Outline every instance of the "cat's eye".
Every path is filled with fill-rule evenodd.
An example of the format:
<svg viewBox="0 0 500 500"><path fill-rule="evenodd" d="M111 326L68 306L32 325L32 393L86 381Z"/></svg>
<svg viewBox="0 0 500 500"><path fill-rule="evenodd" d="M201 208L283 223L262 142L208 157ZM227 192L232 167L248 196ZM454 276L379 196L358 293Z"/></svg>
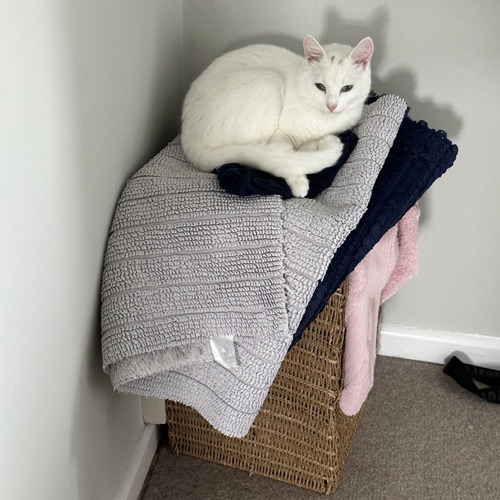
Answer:
<svg viewBox="0 0 500 500"><path fill-rule="evenodd" d="M324 92L326 92L326 88L324 84L320 83L317 83L315 84L318 89Z"/></svg>
<svg viewBox="0 0 500 500"><path fill-rule="evenodd" d="M352 91L353 85L346 85L342 87L341 92L349 92L351 89Z"/></svg>

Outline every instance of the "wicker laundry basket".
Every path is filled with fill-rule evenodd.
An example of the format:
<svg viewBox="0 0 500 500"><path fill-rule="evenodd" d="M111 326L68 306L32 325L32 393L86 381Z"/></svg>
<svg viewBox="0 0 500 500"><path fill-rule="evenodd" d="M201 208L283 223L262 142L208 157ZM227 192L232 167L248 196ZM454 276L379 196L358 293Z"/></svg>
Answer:
<svg viewBox="0 0 500 500"><path fill-rule="evenodd" d="M347 293L347 280L332 296L322 312L303 334L301 340L290 350L282 364L263 405L247 436L243 438L230 438L217 431L193 409L182 404L166 401L168 432L171 446L174 451L212 461L323 493L329 493L336 489L350 445L355 433L361 412L353 417L348 417L340 411L338 403L342 386L344 334L344 310Z"/></svg>

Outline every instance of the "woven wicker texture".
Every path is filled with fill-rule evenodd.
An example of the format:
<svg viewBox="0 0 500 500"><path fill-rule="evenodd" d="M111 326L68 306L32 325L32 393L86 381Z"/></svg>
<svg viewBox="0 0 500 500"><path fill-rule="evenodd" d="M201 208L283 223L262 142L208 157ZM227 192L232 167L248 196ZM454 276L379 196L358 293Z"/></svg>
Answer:
<svg viewBox="0 0 500 500"><path fill-rule="evenodd" d="M336 291L318 317L303 334L301 339L285 358L262 407L247 436L243 438L230 438L217 431L194 410L180 403L166 401L167 421L171 446L174 451L212 461L323 493L331 493L336 487L361 414L349 418L340 411L338 403L342 386L342 375L344 336L344 310L347 293L347 280Z"/></svg>

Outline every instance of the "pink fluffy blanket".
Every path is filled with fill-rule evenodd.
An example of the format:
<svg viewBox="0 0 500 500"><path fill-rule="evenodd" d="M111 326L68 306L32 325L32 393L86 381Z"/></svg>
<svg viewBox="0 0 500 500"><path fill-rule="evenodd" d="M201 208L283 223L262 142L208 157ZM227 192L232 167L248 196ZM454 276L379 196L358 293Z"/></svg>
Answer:
<svg viewBox="0 0 500 500"><path fill-rule="evenodd" d="M349 293L345 312L346 328L345 361L344 372L344 386L340 400L340 408L346 415L354 415L360 410L373 384L378 317L380 304L389 298L418 272L418 245L417 240L420 211L418 205L414 205L381 239L357 266L349 276Z"/></svg>

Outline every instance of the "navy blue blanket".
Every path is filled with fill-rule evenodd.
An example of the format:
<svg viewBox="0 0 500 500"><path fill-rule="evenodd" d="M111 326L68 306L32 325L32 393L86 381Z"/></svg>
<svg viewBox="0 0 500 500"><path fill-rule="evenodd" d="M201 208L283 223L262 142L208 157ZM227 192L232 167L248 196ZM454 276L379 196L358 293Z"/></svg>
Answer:
<svg viewBox="0 0 500 500"><path fill-rule="evenodd" d="M407 116L404 120L382 170L375 183L367 210L355 230L350 233L346 240L333 257L324 279L319 283L294 338L294 344L298 341L303 331L316 317L326 304L329 297L356 266L381 238L421 197L425 192L455 161L459 149L447 137L445 132L430 129L425 122L415 122Z"/></svg>
<svg viewBox="0 0 500 500"><path fill-rule="evenodd" d="M221 187L230 193L241 196L260 195L279 195L286 199L292 198L292 193L288 185L284 179L265 172L235 163L230 163L219 167L216 172L218 177L218 181ZM355 133L350 130L338 136L344 144L343 152L338 161L333 165L317 173L308 175L309 185L308 198L314 198L318 195L325 189L330 186L335 176L346 161L354 149L357 143L357 137Z"/></svg>

